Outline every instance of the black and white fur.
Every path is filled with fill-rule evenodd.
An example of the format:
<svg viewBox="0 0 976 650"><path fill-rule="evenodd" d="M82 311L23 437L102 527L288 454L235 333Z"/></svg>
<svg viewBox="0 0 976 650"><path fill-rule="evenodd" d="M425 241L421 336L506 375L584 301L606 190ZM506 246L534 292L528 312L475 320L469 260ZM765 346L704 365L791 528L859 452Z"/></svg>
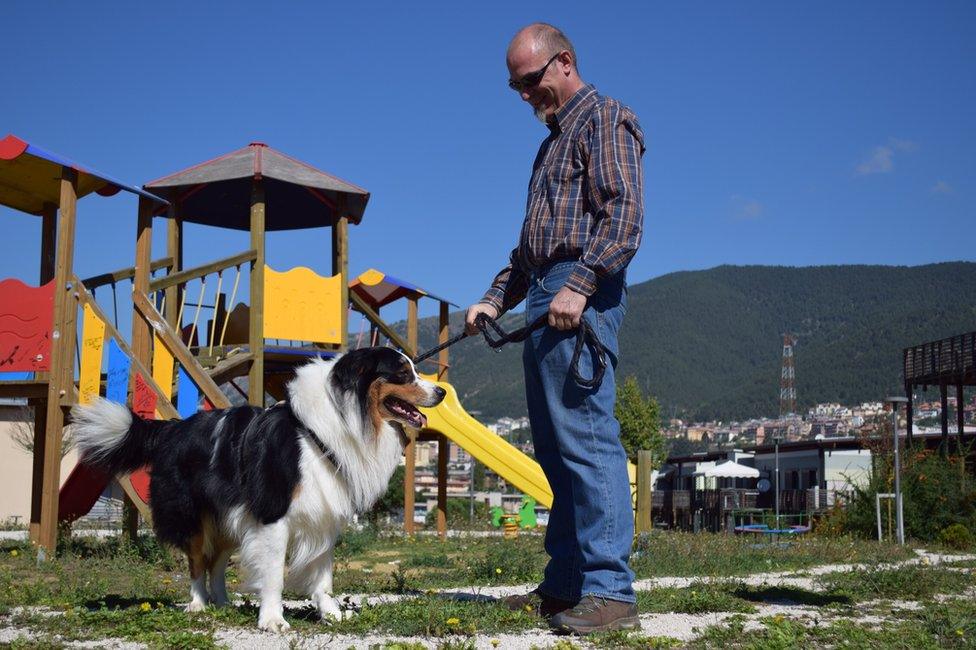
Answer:
<svg viewBox="0 0 976 650"><path fill-rule="evenodd" d="M341 610L332 595L333 550L339 534L355 513L366 512L385 491L406 441L402 426L423 427L425 419L416 406L434 406L443 399L444 390L418 376L411 359L389 348L359 349L328 361L316 360L299 368L287 388L288 400L266 410L248 406L198 413L186 420L156 421L142 419L120 404L102 400L72 409L75 436L84 461L117 475L151 464L150 503L158 539L183 549L188 556L192 581L189 611L200 611L209 603L220 606L228 603L224 574L230 554L239 548L241 562L251 588L260 595L259 628L276 632L290 627L283 617L281 594L284 588L309 594L323 617L341 618Z"/></svg>

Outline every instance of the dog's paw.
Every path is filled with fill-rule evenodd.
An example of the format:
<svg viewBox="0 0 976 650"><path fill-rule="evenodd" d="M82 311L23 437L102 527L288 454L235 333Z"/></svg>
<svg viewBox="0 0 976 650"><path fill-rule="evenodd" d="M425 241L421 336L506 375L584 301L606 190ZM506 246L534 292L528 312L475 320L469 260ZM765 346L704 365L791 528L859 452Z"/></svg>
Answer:
<svg viewBox="0 0 976 650"><path fill-rule="evenodd" d="M219 596L217 597L211 597L210 604L217 608L221 608L229 606L231 603L230 599L226 596Z"/></svg>
<svg viewBox="0 0 976 650"><path fill-rule="evenodd" d="M324 621L334 620L339 621L343 620L343 612L334 598L326 595L318 597L318 607L320 618Z"/></svg>
<svg viewBox="0 0 976 650"><path fill-rule="evenodd" d="M286 622L281 614L276 613L271 615L260 615L259 620L258 627L262 630L270 632L284 632L290 629L290 625Z"/></svg>
<svg viewBox="0 0 976 650"><path fill-rule="evenodd" d="M187 604L186 608L186 612L195 613L202 612L206 610L206 603L198 600L193 600Z"/></svg>

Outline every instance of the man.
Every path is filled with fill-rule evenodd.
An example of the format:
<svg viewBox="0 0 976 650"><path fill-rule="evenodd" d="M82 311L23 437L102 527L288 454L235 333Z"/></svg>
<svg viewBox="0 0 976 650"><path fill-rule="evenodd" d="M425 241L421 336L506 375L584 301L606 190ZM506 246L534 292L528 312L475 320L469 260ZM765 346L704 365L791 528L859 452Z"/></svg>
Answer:
<svg viewBox="0 0 976 650"><path fill-rule="evenodd" d="M642 235L643 203L641 159L644 137L634 113L614 100L600 95L580 78L574 47L562 32L550 25L538 22L520 30L507 49L509 84L549 129L533 164L525 218L517 246L481 301L466 312L466 331L476 334L475 319L481 312L496 318L525 299L527 324L548 312L548 324L525 341L523 359L528 407L536 456L555 494L544 545L550 558L540 585L531 593L505 599L511 608L535 605L557 632L583 633L637 627L638 619L628 559L633 536L633 516L625 453L619 439L619 424L614 417L617 336L626 308L625 268L638 248ZM597 388L584 389L569 374L576 329L583 318L590 324L609 353L612 367ZM593 376L590 354L581 355L581 376Z"/></svg>

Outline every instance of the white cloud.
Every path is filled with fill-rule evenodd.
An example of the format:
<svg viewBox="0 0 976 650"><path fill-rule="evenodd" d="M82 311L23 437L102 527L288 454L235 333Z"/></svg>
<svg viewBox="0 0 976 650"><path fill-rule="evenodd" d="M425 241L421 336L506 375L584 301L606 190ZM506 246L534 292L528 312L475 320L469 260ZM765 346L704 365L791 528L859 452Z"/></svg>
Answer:
<svg viewBox="0 0 976 650"><path fill-rule="evenodd" d="M880 173L890 173L894 168L894 159L896 152L910 152L917 149L917 144L911 141L893 138L889 138L888 143L874 148L866 159L856 166L855 170L858 175L866 175Z"/></svg>
<svg viewBox="0 0 976 650"><path fill-rule="evenodd" d="M931 189L931 193L942 194L950 194L954 191L952 186L947 182L942 180L938 180Z"/></svg>
<svg viewBox="0 0 976 650"><path fill-rule="evenodd" d="M734 218L738 220L755 220L761 217L764 211L764 205L755 199L751 199L734 194L731 198Z"/></svg>

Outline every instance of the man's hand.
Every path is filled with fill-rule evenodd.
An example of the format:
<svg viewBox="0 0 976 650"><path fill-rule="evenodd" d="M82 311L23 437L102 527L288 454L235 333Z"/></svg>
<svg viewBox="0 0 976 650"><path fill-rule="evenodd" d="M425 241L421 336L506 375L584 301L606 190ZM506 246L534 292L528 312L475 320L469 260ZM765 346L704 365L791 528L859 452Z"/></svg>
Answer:
<svg viewBox="0 0 976 650"><path fill-rule="evenodd" d="M499 314L498 310L490 304L484 303L478 303L469 307L466 313L465 322L465 332L469 335L477 335L479 331L475 324L475 320L478 314L484 313L493 319L497 319Z"/></svg>
<svg viewBox="0 0 976 650"><path fill-rule="evenodd" d="M548 324L559 330L569 330L578 327L587 302L587 296L576 292L564 286L556 295L550 303L549 310Z"/></svg>

